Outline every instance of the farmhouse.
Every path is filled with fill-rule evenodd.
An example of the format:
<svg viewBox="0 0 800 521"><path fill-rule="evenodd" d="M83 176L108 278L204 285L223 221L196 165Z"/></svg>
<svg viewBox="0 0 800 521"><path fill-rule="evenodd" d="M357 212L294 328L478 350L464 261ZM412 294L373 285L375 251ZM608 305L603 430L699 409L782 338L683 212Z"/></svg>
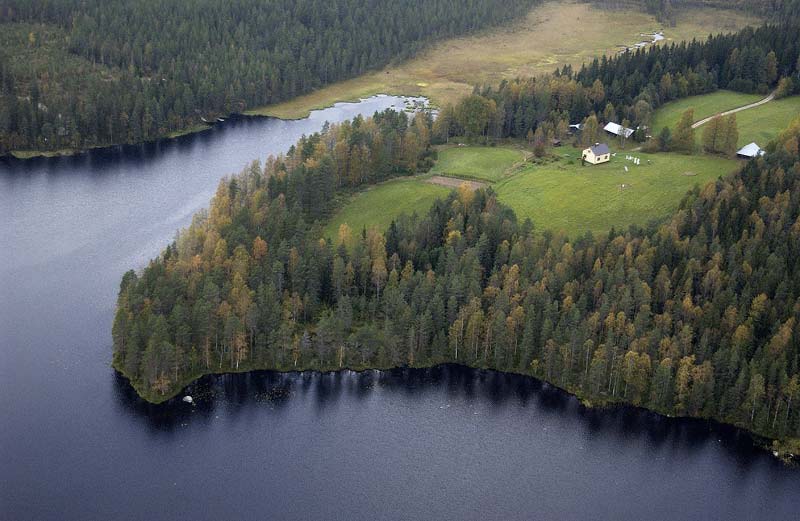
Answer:
<svg viewBox="0 0 800 521"><path fill-rule="evenodd" d="M582 161L595 165L610 161L610 151L608 145L604 143L597 143L594 145L584 150L582 154Z"/></svg>
<svg viewBox="0 0 800 521"><path fill-rule="evenodd" d="M618 136L624 136L627 140L634 132L634 130L629 128L624 127L616 123L608 123L604 128L605 131L611 134Z"/></svg>
<svg viewBox="0 0 800 521"><path fill-rule="evenodd" d="M741 158L749 159L764 155L765 151L758 146L755 142L753 142L740 149L737 153L737 156Z"/></svg>

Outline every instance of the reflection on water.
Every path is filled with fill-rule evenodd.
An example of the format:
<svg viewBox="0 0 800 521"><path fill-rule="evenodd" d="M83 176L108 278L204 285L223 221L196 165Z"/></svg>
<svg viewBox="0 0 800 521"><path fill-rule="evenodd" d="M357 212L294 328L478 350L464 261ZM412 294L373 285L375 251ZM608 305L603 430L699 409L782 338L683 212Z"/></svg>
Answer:
<svg viewBox="0 0 800 521"><path fill-rule="evenodd" d="M691 453L701 451L706 443L722 443L731 456L736 458L743 469L756 459L768 457L768 453L759 448L748 433L731 426L696 419L670 418L639 408L621 405L604 408L587 408L574 397L561 390L531 377L486 370L478 370L458 365L447 364L432 368L418 369L401 368L387 371L356 371L283 373L270 371L205 376L184 389L196 402L191 405L181 401L183 394L163 404L154 405L142 400L119 372L114 374L116 398L119 406L145 423L154 431L168 432L191 422L206 422L215 417L219 407L224 406L227 415L260 414L262 410L273 411L292 406L292 400L310 400L317 411L323 411L341 400L361 402L377 392L383 395L397 394L410 402L423 402L443 391L450 400L483 402L497 410L510 408L513 414L524 414L528 406L534 406L537 413L573 423L597 439L606 439L610 436L622 440L646 439L655 451L662 446Z"/></svg>

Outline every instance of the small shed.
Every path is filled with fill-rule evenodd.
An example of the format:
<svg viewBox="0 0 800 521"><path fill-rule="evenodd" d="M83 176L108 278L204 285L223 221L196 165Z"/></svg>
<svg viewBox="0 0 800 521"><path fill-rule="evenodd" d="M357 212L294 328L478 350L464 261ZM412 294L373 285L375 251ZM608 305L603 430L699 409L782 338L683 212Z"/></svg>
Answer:
<svg viewBox="0 0 800 521"><path fill-rule="evenodd" d="M604 143L596 143L595 145L583 150L582 157L582 161L595 165L610 161L610 151L608 145Z"/></svg>
<svg viewBox="0 0 800 521"><path fill-rule="evenodd" d="M616 123L610 122L604 128L605 131L611 134L618 136L624 136L626 139L631 137L635 130L628 128L624 127Z"/></svg>
<svg viewBox="0 0 800 521"><path fill-rule="evenodd" d="M750 159L764 155L765 151L758 146L755 142L753 142L740 149L737 153L737 156L741 158Z"/></svg>

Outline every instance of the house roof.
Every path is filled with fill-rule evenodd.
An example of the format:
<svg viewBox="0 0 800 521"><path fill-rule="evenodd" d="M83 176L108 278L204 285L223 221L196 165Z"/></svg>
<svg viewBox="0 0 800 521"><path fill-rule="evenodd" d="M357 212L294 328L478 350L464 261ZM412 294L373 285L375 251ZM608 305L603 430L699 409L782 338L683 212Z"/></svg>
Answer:
<svg viewBox="0 0 800 521"><path fill-rule="evenodd" d="M593 146L589 147L592 152L595 156L605 155L610 153L608 145L604 143L600 143Z"/></svg>
<svg viewBox="0 0 800 521"><path fill-rule="evenodd" d="M609 122L603 129L608 132L618 136L624 133L624 137L628 138L634 133L633 129L623 127L617 123Z"/></svg>
<svg viewBox="0 0 800 521"><path fill-rule="evenodd" d="M740 149L736 154L747 157L754 157L764 155L765 152L754 142L753 142Z"/></svg>

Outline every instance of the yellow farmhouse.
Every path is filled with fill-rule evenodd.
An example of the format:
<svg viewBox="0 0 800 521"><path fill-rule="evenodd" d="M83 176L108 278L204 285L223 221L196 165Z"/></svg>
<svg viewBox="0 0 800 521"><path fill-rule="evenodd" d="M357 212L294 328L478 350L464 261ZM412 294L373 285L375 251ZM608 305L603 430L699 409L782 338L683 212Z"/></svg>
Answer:
<svg viewBox="0 0 800 521"><path fill-rule="evenodd" d="M582 154L582 160L594 165L604 163L610 161L610 151L608 145L604 143L598 143L584 150Z"/></svg>

